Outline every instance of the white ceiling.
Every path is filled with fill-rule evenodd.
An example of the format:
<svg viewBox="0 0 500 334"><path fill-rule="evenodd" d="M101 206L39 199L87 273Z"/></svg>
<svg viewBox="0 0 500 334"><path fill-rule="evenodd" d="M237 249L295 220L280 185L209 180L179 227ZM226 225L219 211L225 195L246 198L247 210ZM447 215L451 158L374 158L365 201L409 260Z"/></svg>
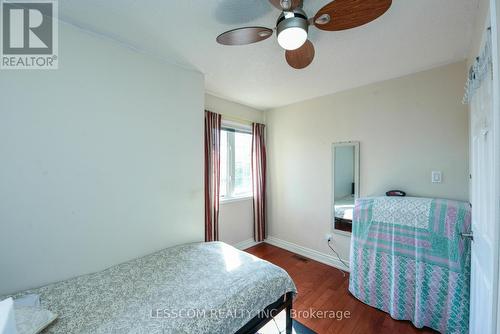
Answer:
<svg viewBox="0 0 500 334"><path fill-rule="evenodd" d="M274 37L260 43L246 46L232 47L218 45L215 41L216 36L225 30L248 25L259 25L273 27L279 12L265 0L64 0L59 2L59 15L62 20L131 45L143 51L189 68L197 69L206 75L206 90L215 95L261 109L277 107L378 81L392 78L465 59L469 51L477 8L477 0L394 0L391 9L383 16L370 24L351 30L339 32L326 32L311 28L310 37L316 47L316 57L312 65L303 70L294 70L286 64L283 51L278 45ZM304 0L306 13L310 16L329 1L325 0Z"/></svg>

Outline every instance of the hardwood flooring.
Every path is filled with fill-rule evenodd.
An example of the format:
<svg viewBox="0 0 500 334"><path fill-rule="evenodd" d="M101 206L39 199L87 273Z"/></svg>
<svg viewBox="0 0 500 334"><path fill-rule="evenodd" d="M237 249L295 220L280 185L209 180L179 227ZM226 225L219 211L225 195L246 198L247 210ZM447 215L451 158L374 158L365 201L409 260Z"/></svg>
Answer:
<svg viewBox="0 0 500 334"><path fill-rule="evenodd" d="M246 251L281 267L287 271L294 281L299 292L294 302L294 309L297 315L300 315L300 311L307 312L311 309L328 312L335 311L350 311L350 317L341 320L326 318L296 317L300 322L320 334L326 333L351 334L388 334L392 333L429 334L438 332L428 329L417 329L409 321L398 321L393 319L386 313L362 303L351 295L348 291L348 274L344 277L340 271L332 267L268 244L262 243L246 250Z"/></svg>

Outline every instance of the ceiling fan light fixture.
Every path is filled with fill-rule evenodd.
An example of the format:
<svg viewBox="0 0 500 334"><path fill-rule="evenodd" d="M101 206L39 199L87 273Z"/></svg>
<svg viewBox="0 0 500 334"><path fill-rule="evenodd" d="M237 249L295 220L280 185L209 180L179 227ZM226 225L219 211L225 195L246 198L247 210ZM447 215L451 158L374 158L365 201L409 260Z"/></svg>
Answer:
<svg viewBox="0 0 500 334"><path fill-rule="evenodd" d="M304 11L297 7L293 12L284 11L279 17L277 23L277 35L279 45L286 50L295 50L301 47L306 41L308 37L308 26L309 26L307 17Z"/></svg>
<svg viewBox="0 0 500 334"><path fill-rule="evenodd" d="M266 40L272 36L276 29L277 42L285 51L285 59L290 66L296 69L304 69L313 62L315 55L314 46L308 35L309 25L324 31L340 31L359 27L375 20L388 11L392 4L393 0L331 0L309 19L303 9L304 0L268 0L272 6L280 10L280 14L274 29L261 26L249 26L229 30L217 36L216 41L222 45L246 45Z"/></svg>

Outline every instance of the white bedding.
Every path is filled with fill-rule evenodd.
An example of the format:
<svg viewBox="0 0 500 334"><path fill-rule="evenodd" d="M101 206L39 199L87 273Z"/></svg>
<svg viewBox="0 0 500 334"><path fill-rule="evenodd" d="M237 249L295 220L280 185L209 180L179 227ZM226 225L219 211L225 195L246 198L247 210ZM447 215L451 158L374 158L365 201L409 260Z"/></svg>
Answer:
<svg viewBox="0 0 500 334"><path fill-rule="evenodd" d="M354 196L350 195L347 196L339 199L335 199L334 207L335 213L335 217L345 219L352 220L354 211L355 201Z"/></svg>

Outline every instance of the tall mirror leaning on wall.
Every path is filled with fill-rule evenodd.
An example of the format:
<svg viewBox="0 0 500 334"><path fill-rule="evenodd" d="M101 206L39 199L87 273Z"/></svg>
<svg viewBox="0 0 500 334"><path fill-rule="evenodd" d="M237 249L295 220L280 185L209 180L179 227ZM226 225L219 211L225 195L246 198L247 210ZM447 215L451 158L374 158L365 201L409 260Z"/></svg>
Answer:
<svg viewBox="0 0 500 334"><path fill-rule="evenodd" d="M332 165L333 187L332 191L333 221L333 225L334 231L343 234L350 234L352 230L352 223L355 201L359 196L359 142L341 142L333 144L332 155L333 161Z"/></svg>

